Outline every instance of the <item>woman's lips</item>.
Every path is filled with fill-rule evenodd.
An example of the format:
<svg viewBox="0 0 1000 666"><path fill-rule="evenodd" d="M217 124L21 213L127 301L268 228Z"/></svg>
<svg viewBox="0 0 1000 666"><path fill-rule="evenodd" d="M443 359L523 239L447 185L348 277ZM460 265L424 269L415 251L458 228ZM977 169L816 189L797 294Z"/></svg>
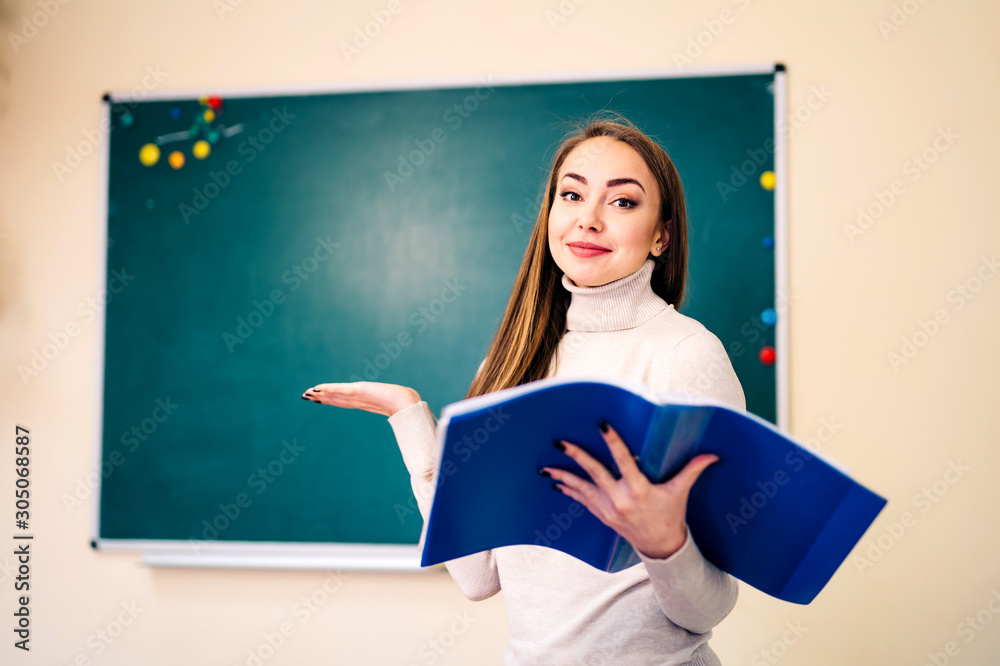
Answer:
<svg viewBox="0 0 1000 666"><path fill-rule="evenodd" d="M602 255L609 252L611 250L595 244L581 242L568 244L571 253L578 257L587 258Z"/></svg>

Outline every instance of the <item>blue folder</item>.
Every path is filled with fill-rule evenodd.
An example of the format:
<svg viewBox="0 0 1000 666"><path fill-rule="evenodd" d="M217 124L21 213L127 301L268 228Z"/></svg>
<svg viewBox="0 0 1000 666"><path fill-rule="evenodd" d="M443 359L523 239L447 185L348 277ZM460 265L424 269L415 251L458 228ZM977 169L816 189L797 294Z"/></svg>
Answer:
<svg viewBox="0 0 1000 666"><path fill-rule="evenodd" d="M613 461L597 425L606 419L638 457L639 468L654 482L666 481L697 453L715 453L721 459L704 471L689 495L687 521L696 544L709 562L770 596L806 605L821 591L885 505L887 501L850 478L843 470L813 450L792 440L763 419L700 397L653 393L638 384L614 380L572 380L550 378L447 405L439 422L438 435L441 457L435 475L436 490L423 544L422 565L427 566L501 546L526 543L558 549L604 571L616 572L640 562L632 546L572 499L552 489L552 480L536 474L540 467L559 467L588 478L585 472L552 445L558 438L578 444L610 469Z"/></svg>

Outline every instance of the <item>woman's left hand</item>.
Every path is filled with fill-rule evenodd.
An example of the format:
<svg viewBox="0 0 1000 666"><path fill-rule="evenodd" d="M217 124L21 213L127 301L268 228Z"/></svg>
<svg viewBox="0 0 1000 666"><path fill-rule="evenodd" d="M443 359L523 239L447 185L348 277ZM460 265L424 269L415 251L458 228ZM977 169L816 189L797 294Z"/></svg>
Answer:
<svg viewBox="0 0 1000 666"><path fill-rule="evenodd" d="M661 484L652 484L639 469L634 458L616 431L607 424L603 424L602 433L621 476L618 480L599 462L579 447L563 440L565 452L588 473L593 482L589 482L567 471L549 467L543 469L559 484L555 487L582 504L599 519L628 541L638 551L649 558L664 559L676 553L684 544L687 536L686 515L687 501L690 490L704 469L719 460L715 454L702 454L695 457L671 479Z"/></svg>

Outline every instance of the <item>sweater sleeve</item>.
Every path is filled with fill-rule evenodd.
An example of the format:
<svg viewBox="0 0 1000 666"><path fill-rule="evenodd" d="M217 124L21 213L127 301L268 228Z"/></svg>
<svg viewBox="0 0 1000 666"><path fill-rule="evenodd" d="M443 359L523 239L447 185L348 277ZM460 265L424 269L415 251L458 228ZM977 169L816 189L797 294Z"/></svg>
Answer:
<svg viewBox="0 0 1000 666"><path fill-rule="evenodd" d="M637 552L649 575L655 596L665 615L675 624L691 632L705 634L725 618L734 607L738 596L738 585L736 580L706 560L701 553L688 529L686 541L677 552L665 559L654 559Z"/></svg>
<svg viewBox="0 0 1000 666"><path fill-rule="evenodd" d="M686 541L679 551L664 559L652 559L639 554L649 574L654 593L663 612L672 622L694 633L706 633L725 618L735 606L738 593L737 581L704 558L688 529ZM668 361L664 379L664 390L700 395L718 400L741 410L746 410L744 393L723 346L716 336L707 330L703 329L682 339L673 350Z"/></svg>
<svg viewBox="0 0 1000 666"><path fill-rule="evenodd" d="M721 401L739 410L745 410L745 396L725 349L716 336L705 328L682 339L674 348L667 363L664 390L700 395Z"/></svg>
<svg viewBox="0 0 1000 666"><path fill-rule="evenodd" d="M396 437L404 462L410 475L411 485L424 525L420 540L422 546L434 493L433 472L439 456L434 418L425 400L390 415L388 420ZM493 551L486 551L446 562L447 569L465 596L473 600L480 600L495 595L500 589L499 577Z"/></svg>

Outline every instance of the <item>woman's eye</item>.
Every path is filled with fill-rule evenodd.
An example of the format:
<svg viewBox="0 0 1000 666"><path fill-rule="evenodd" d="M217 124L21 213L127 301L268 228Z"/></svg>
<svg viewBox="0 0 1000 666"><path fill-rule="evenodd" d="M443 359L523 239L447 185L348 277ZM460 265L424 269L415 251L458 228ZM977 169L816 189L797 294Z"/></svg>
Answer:
<svg viewBox="0 0 1000 666"><path fill-rule="evenodd" d="M578 193L571 191L567 191L560 194L560 197L568 201L577 201L581 200L580 196Z"/></svg>
<svg viewBox="0 0 1000 666"><path fill-rule="evenodd" d="M619 198L614 200L613 203L616 207L625 208L632 208L637 205L635 201L624 197Z"/></svg>

